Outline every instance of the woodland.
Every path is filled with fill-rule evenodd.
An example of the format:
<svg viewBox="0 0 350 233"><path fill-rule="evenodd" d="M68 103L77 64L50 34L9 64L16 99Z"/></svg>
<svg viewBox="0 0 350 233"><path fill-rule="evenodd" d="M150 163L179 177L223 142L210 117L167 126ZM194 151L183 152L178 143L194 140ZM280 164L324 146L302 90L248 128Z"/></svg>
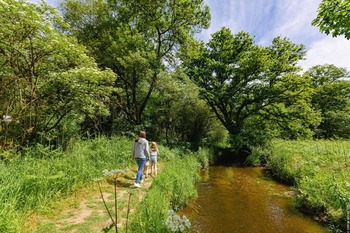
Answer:
<svg viewBox="0 0 350 233"><path fill-rule="evenodd" d="M210 25L210 10L203 0L157 1L138 0L98 1L89 0L85 1L67 0L60 2L60 7L56 9L44 3L40 4L14 0L0 0L0 19L1 29L0 38L0 116L0 141L2 150L23 151L24 148L39 144L54 148L66 148L74 138L92 138L99 135L133 135L140 130L146 130L154 139L170 145L181 145L195 150L204 145L228 144L235 149L263 144L273 138L290 139L348 139L350 135L349 100L350 91L349 72L344 68L329 64L314 66L305 72L297 63L306 57L305 45L293 43L289 38L275 37L269 46L257 45L253 36L245 32L232 33L227 27L213 33L208 43L195 39L194 35ZM319 15L313 23L326 33L331 33L335 36L342 34L348 35L349 30L339 19L338 14L349 16L348 4L323 1L319 9ZM330 11L331 7L344 9L344 13Z"/></svg>

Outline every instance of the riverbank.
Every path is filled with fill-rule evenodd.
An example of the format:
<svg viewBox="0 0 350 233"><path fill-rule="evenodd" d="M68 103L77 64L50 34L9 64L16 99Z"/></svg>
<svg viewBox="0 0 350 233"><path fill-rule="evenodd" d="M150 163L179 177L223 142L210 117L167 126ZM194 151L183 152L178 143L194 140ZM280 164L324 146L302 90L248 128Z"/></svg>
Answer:
<svg viewBox="0 0 350 233"><path fill-rule="evenodd" d="M295 201L296 205L300 210L309 214L313 215L315 219L321 222L331 229L335 231L339 230L344 231L348 230L350 198L350 141L290 141L276 140L264 148L255 148L249 159L250 163L257 163L257 161L263 161L273 177L278 180L293 186L296 194Z"/></svg>
<svg viewBox="0 0 350 233"><path fill-rule="evenodd" d="M26 219L36 213L41 214L48 213L58 205L61 205L61 201L73 195L91 184L92 180L101 176L104 169L124 168L133 164L130 154L130 140L123 138L97 138L90 141L78 141L67 151L56 150L38 145L34 147L26 149L24 154L9 154L1 160L0 165L0 232L15 233L23 231Z"/></svg>
<svg viewBox="0 0 350 233"><path fill-rule="evenodd" d="M93 182L82 189L77 191L72 195L60 201L60 204L53 207L48 211L44 213L37 213L30 216L26 222L23 232L42 233L46 232L57 233L81 232L88 233L103 232L103 229L107 229L111 226L112 222L103 202L101 194L114 217L114 204L115 204L113 183L106 180L100 180L99 183ZM152 184L154 177L148 177L142 185L142 189L133 187L133 183L137 170L137 166L133 165L127 173L118 178L117 190L117 205L118 215L117 224L119 232L126 227L129 215L132 216L144 198ZM159 173L163 170L164 163L158 163ZM100 184L101 191L98 189Z"/></svg>
<svg viewBox="0 0 350 233"><path fill-rule="evenodd" d="M175 213L187 204L189 200L195 198L197 194L196 188L199 179L198 172L201 165L194 156L185 156L183 157L177 157L176 160L160 163L160 169L157 177L148 177L142 185L142 188L136 188L132 186L137 169L136 166L118 178L117 190L118 222L118 232L172 232L173 227L181 227L188 228L190 223L183 218L180 224L177 220L169 220L169 215L180 217ZM55 233L78 232L85 232L89 233L114 231L112 222L104 206L96 183L94 187L88 187L67 199L65 205L54 209L54 213L48 215L38 216L34 216L30 222L25 229L31 229L30 232L43 233L49 231ZM110 211L114 214L114 209L115 202L113 190L113 185L109 182L102 181L101 186L102 194ZM172 211L170 215L169 210Z"/></svg>
<svg viewBox="0 0 350 233"><path fill-rule="evenodd" d="M208 152L201 150L195 153L159 146L161 153L159 160L161 168L166 167L156 178L149 178L141 189L137 189L132 186L136 172L135 163L130 156L131 144L128 138L106 138L102 137L93 140L77 142L66 152L38 146L27 150L25 155L12 155L8 154L0 161L0 232L47 232L48 228L52 232L95 232L100 231L111 223L103 204L95 180L103 175L103 170L110 170L129 168L127 172L118 178L118 212L120 211L118 223L121 229L125 229L126 216L129 212L130 229L136 229L135 232L141 232L137 229L144 229L144 224L148 224L146 219L158 219L158 225L164 228L169 208L176 211L186 205L187 201L196 196L196 182L199 168L207 161L203 156ZM100 181L102 186L102 192L107 202L107 207L114 204L113 185L105 181ZM148 216L150 203L157 207L150 216ZM131 202L129 207L129 197L131 197ZM140 217L146 221L139 221ZM163 204L158 204L161 199Z"/></svg>

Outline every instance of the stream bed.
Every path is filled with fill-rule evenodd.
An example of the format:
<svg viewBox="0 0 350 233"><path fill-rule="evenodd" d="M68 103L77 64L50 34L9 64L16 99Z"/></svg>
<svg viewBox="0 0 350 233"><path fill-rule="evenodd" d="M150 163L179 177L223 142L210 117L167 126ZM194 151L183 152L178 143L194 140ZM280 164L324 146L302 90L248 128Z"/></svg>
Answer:
<svg viewBox="0 0 350 233"><path fill-rule="evenodd" d="M272 180L263 174L263 168L255 167L227 166L212 166L201 174L202 180L198 188L198 199L190 202L188 206L181 211L180 215L186 215L190 220L195 231L199 233L218 233L220 232L235 233L325 233L329 231L310 217L302 214L293 206L293 192L290 187L278 183Z"/></svg>

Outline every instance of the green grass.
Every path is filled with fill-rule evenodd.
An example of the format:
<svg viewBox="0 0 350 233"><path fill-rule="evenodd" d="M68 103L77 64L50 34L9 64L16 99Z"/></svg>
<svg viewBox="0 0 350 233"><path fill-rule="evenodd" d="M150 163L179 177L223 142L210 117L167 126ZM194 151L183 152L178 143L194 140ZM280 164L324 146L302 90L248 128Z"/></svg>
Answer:
<svg viewBox="0 0 350 233"><path fill-rule="evenodd" d="M105 138L99 138L92 141L82 141L74 145L71 150L66 153L59 151L53 151L45 150L41 147L27 149L25 157L14 156L0 162L0 232L19 232L25 217L33 212L49 212L51 206L56 204L61 199L70 195L79 189L85 186L95 178L102 175L101 171L104 169L112 169L125 167L133 163L130 153L130 140L123 138L113 138L109 140Z"/></svg>
<svg viewBox="0 0 350 233"><path fill-rule="evenodd" d="M257 157L264 157L267 161L267 166L275 177L279 179L295 186L298 194L296 200L297 205L301 208L323 216L323 220L339 229L345 229L347 217L346 209L350 204L350 141L327 141L323 140L313 141L291 141L275 140L268 146L264 148L259 148L254 156Z"/></svg>
<svg viewBox="0 0 350 233"><path fill-rule="evenodd" d="M89 232L89 229L102 229L108 216L105 210L102 217L95 212L105 209L99 196L95 201L87 201L87 206L93 211L92 218L87 219L83 224L68 223L64 221L67 216L74 214L74 210L70 212L63 212L64 208L79 208L81 197L73 197L85 189L97 191L96 183L92 184L94 178L101 177L103 170L121 169L136 164L131 158L132 140L125 138L108 138L103 137L92 140L76 142L68 151L51 150L40 145L31 148L27 148L25 156L6 154L6 159L0 160L0 232L26 232L27 227L37 228L37 232L65 232L72 230L79 232ZM196 196L196 189L195 185L198 178L197 172L200 167L208 164L208 150L201 150L195 153L178 149L171 149L159 145L160 152L159 161L165 164L164 170L159 174L146 197L133 215L137 216L134 220L133 226L137 228L145 226L136 224L138 217L142 218L142 224L146 224L150 230L155 226L160 224L161 229L165 229L165 220L168 209L178 210L184 206L188 200ZM141 190L135 190L131 200L131 206L137 206L139 202L137 192ZM34 215L43 220L38 226L33 222L33 227L28 222ZM127 209L127 201L119 201L118 210ZM111 196L107 199L109 208L113 208L113 197ZM128 180L134 180L134 174L127 173L124 178ZM103 192L112 192L110 185L106 183L107 186L103 188ZM146 219L157 220L151 223ZM87 200L93 200L87 196Z"/></svg>
<svg viewBox="0 0 350 233"><path fill-rule="evenodd" d="M196 159L196 156L185 156L169 162L164 170L153 182L152 186L141 204L137 209L136 213L130 220L130 226L131 232L157 232L161 233L166 232L171 232L165 225L168 214L168 210L178 211L186 205L190 199L197 197L196 185L199 180L199 176L198 172L202 164Z"/></svg>

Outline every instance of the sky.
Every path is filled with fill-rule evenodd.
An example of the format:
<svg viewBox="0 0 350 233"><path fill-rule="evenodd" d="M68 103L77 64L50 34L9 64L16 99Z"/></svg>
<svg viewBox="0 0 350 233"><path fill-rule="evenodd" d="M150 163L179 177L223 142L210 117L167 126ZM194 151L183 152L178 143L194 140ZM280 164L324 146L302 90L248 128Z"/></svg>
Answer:
<svg viewBox="0 0 350 233"><path fill-rule="evenodd" d="M307 53L306 59L298 63L305 71L314 65L333 64L339 67L346 67L350 72L350 40L347 40L342 36L335 38L320 32L319 28L311 25L312 20L317 17L317 9L322 0L205 0L206 4L210 7L211 15L211 24L209 29L204 30L195 37L206 42L210 39L212 34L224 27L230 28L233 34L243 31L248 32L254 38L256 43L263 46L269 46L273 39L278 36L289 38L293 43L305 45Z"/></svg>
<svg viewBox="0 0 350 233"><path fill-rule="evenodd" d="M350 72L350 40L347 40L342 36L335 38L320 32L319 28L311 25L312 20L316 17L318 7L322 0L204 0L206 4L210 7L211 15L211 24L209 29L204 30L199 34L195 38L208 42L212 34L224 27L230 28L233 34L243 31L248 32L254 38L256 43L263 46L269 46L273 39L278 36L289 38L293 43L306 45L306 59L298 63L305 71L314 65L333 64L339 67L346 67ZM55 6L59 0L47 0L48 4ZM38 2L41 0L29 0L32 2Z"/></svg>

